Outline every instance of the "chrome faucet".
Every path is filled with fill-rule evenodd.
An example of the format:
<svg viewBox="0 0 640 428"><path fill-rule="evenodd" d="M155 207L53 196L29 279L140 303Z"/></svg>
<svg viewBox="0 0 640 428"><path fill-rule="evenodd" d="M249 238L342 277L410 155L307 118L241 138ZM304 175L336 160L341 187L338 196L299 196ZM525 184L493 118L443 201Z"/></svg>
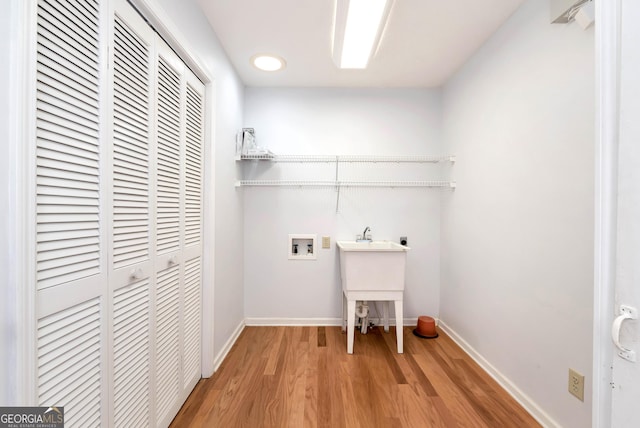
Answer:
<svg viewBox="0 0 640 428"><path fill-rule="evenodd" d="M365 228L361 237L362 238L357 241L364 242L371 242L371 238L367 238L367 232L371 230L369 226L365 227Z"/></svg>

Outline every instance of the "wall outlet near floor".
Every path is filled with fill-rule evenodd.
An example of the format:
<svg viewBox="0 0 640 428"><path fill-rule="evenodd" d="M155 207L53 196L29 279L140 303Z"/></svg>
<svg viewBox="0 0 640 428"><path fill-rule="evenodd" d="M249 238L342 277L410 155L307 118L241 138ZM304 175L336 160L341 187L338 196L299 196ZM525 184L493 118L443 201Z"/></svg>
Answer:
<svg viewBox="0 0 640 428"><path fill-rule="evenodd" d="M568 387L568 391L577 398L584 402L584 375L581 374L572 369L569 369Z"/></svg>
<svg viewBox="0 0 640 428"><path fill-rule="evenodd" d="M330 247L330 237L328 236L323 236L322 239L322 248L325 249L329 249Z"/></svg>

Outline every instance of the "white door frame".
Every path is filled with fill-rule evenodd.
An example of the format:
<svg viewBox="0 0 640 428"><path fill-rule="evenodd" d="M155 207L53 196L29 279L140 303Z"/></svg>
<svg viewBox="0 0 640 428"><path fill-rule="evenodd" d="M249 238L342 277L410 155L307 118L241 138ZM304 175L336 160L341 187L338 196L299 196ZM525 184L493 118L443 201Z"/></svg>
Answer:
<svg viewBox="0 0 640 428"><path fill-rule="evenodd" d="M9 118L10 136L8 143L8 151L15 161L15 168L11 177L15 196L15 207L9 209L9 222L14 227L15 241L10 249L14 251L14 274L10 276L9 286L15 293L15 328L11 329L16 335L15 385L11 387L14 396L14 405L37 405L36 394L37 355L36 346L36 309L35 248L35 200L32 193L35 186L35 167L31 161L35 156L35 140L36 54L37 1L10 0L12 22L19 23L11 30L15 41L11 64L11 103L14 107Z"/></svg>
<svg viewBox="0 0 640 428"><path fill-rule="evenodd" d="M595 40L596 56L596 130L595 155L594 280L593 360L592 426L604 428L610 426L612 419L612 377L613 349L610 330L613 322L616 257L617 177L618 118L618 93L620 9L620 0L601 0L595 2L596 10L596 36Z"/></svg>

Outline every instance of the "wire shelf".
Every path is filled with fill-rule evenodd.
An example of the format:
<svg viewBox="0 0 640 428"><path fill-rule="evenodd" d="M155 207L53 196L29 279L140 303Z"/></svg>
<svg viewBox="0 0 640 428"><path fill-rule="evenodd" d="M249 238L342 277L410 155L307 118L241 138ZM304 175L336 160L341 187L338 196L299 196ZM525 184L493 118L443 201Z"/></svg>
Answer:
<svg viewBox="0 0 640 428"><path fill-rule="evenodd" d="M448 181L382 181L378 180L364 181L340 180L340 165L347 163L443 163L448 162L452 164L456 161L455 156L388 156L366 155L275 155L271 153L244 155L235 158L240 161L259 161L299 163L328 163L335 164L335 180L240 180L236 182L236 187L276 187L299 188L331 188L336 190L336 213L339 212L341 189L346 188L441 188L456 189L456 183Z"/></svg>
<svg viewBox="0 0 640 428"><path fill-rule="evenodd" d="M263 155L243 155L236 158L236 160L243 161L255 160L262 161L283 162L316 163L320 162L367 163L426 163L455 162L455 156L423 156L419 155L407 156L388 156L366 155L346 155L342 156L336 155L281 155L265 154Z"/></svg>
<svg viewBox="0 0 640 428"><path fill-rule="evenodd" d="M405 188L455 188L457 183L446 181L319 181L297 180L241 180L236 182L236 187L312 187L319 188L323 187L344 188Z"/></svg>
<svg viewBox="0 0 640 428"><path fill-rule="evenodd" d="M364 155L348 155L346 156L337 156L337 162L358 163L429 163L452 162L456 161L454 156L422 156L418 155L406 156L386 156Z"/></svg>

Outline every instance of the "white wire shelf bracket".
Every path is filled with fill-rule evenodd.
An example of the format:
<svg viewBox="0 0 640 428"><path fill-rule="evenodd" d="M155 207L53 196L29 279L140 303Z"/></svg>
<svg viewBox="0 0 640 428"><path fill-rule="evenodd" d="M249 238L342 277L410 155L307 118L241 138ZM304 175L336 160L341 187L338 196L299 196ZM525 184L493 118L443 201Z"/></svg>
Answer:
<svg viewBox="0 0 640 428"><path fill-rule="evenodd" d="M280 155L267 154L263 155L244 155L236 157L236 160L241 161L257 160L262 161L300 163L320 163L324 162L329 163L338 163L342 162L347 163L432 163L455 162L455 156L424 156L420 155L406 156L388 156L366 155L346 155L342 156L332 155Z"/></svg>
<svg viewBox="0 0 640 428"><path fill-rule="evenodd" d="M241 180L236 182L236 187L299 187L320 188L324 187L339 188L455 188L457 183L446 181L317 181L295 180Z"/></svg>

